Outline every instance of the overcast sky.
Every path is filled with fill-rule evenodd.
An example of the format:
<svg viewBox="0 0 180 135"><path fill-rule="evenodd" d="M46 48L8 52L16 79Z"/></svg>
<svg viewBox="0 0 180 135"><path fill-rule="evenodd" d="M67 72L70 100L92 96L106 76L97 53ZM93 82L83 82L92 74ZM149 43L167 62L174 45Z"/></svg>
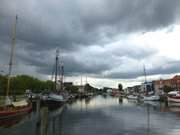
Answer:
<svg viewBox="0 0 180 135"><path fill-rule="evenodd" d="M148 76L148 80L171 77L180 72L180 0L87 0L12 0L0 0L0 70L6 72L9 56L11 41L11 33L16 14L18 15L17 38L13 72L15 74L29 74L42 79L48 79L51 75L55 58L55 49L60 48L60 55L64 63L66 81L73 81L76 83L80 82L80 76L88 76L88 80L92 85L100 87L103 86L109 86L116 87L120 81L125 87L143 82L143 65L145 65Z"/></svg>

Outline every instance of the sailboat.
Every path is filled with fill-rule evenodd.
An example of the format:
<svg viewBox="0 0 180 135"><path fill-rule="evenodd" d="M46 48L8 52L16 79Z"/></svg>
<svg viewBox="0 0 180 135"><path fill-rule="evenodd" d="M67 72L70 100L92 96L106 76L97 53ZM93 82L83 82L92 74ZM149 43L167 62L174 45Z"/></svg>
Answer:
<svg viewBox="0 0 180 135"><path fill-rule="evenodd" d="M144 65L144 71L145 81L144 86L145 90L145 94L142 99L144 101L159 101L160 99L159 95L153 95L149 93L151 92L148 92L147 88L147 84L146 73L146 69Z"/></svg>
<svg viewBox="0 0 180 135"><path fill-rule="evenodd" d="M68 100L64 97L66 96L62 94L63 88L63 73L64 71L63 64L59 65L59 51L57 48L56 52L56 56L55 69L55 73L54 86L53 91L52 91L49 93L42 96L42 100L44 105L48 105L50 107L54 107L58 106L57 107L61 105ZM58 84L58 74L60 74L60 73L59 69L61 68L60 86L60 90L59 91Z"/></svg>
<svg viewBox="0 0 180 135"><path fill-rule="evenodd" d="M7 79L8 79L7 82L7 87L6 92L5 101L4 105L0 107L0 119L6 119L19 116L23 115L30 112L32 110L32 106L29 102L28 103L25 99L17 102L13 102L10 98L9 96L10 88L11 76L12 70L12 66L14 51L16 40L16 29L17 21L18 17L16 15L15 24L13 29L12 38L12 44L10 57L9 66L8 74Z"/></svg>

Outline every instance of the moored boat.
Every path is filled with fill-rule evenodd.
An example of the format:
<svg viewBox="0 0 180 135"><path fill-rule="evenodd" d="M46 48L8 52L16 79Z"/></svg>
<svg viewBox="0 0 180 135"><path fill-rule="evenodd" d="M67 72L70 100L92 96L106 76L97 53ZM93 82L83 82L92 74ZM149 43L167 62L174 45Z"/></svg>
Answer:
<svg viewBox="0 0 180 135"><path fill-rule="evenodd" d="M14 102L10 99L9 94L10 88L11 76L13 59L14 51L16 40L16 28L17 20L17 16L16 16L14 28L13 27L12 43L10 58L9 64L9 68L7 78L7 87L6 91L5 102L0 108L0 119L7 119L20 115L22 115L31 111L32 109L32 107L31 103L30 103L25 100L20 101L16 102Z"/></svg>
<svg viewBox="0 0 180 135"><path fill-rule="evenodd" d="M134 95L131 95L127 96L127 98L133 100L137 100L138 98L138 96Z"/></svg>
<svg viewBox="0 0 180 135"><path fill-rule="evenodd" d="M180 91L172 91L168 93L168 102L180 102Z"/></svg>
<svg viewBox="0 0 180 135"><path fill-rule="evenodd" d="M0 121L1 119L5 119L9 118L7 119L14 117L15 117L26 114L30 112L31 112L32 108L32 107L31 103L29 103L25 100L21 100L23 101L13 102L12 101L12 105L6 106L4 106L0 107Z"/></svg>
<svg viewBox="0 0 180 135"><path fill-rule="evenodd" d="M42 95L41 98L43 101L49 101L59 102L63 102L67 101L65 100L63 95L54 93L50 93L46 95Z"/></svg>
<svg viewBox="0 0 180 135"><path fill-rule="evenodd" d="M145 101L159 101L160 99L161 98L157 95L153 95L149 96L143 96L142 100Z"/></svg>
<svg viewBox="0 0 180 135"><path fill-rule="evenodd" d="M68 99L69 95L63 90L63 78L64 68L62 62L60 65L59 56L59 51L57 48L56 52L55 63L55 68L54 85L52 90L47 93L41 95L41 100L43 105L47 105L50 108L55 108L60 106L65 103ZM60 78L60 80L57 79ZM60 67L62 68L59 68ZM60 75L62 76L59 76ZM52 77L53 79L53 76Z"/></svg>
<svg viewBox="0 0 180 135"><path fill-rule="evenodd" d="M65 102L66 104L67 99L65 99L63 95L54 93L49 93L51 94L43 95L41 97L41 104L42 106L46 106L51 110L55 109L62 106Z"/></svg>

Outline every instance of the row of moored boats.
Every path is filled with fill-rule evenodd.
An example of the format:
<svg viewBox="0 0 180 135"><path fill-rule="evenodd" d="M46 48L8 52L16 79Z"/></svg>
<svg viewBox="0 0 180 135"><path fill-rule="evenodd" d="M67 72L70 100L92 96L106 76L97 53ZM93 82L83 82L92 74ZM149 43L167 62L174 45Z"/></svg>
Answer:
<svg viewBox="0 0 180 135"><path fill-rule="evenodd" d="M160 96L158 95L152 95L146 96L142 95L144 96L138 95L128 95L127 98L133 100L148 101L159 101L160 100ZM167 97L167 101L170 102L180 102L180 91L172 91L170 92L166 95L165 96Z"/></svg>

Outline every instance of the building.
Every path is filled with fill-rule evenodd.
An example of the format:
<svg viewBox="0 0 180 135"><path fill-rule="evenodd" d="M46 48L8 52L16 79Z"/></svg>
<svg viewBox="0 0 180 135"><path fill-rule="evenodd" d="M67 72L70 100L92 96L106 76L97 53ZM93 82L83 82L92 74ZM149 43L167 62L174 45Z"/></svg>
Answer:
<svg viewBox="0 0 180 135"><path fill-rule="evenodd" d="M68 87L73 86L73 82L64 82L64 87Z"/></svg>
<svg viewBox="0 0 180 135"><path fill-rule="evenodd" d="M120 93L119 89L113 88L111 94L111 95L116 96L116 95L120 95Z"/></svg>
<svg viewBox="0 0 180 135"><path fill-rule="evenodd" d="M132 87L128 87L124 89L124 92L127 94L135 94L135 95L139 93L141 90L141 85L136 85Z"/></svg>
<svg viewBox="0 0 180 135"><path fill-rule="evenodd" d="M156 94L160 94L162 91L164 86L168 86L174 89L175 90L179 90L180 92L180 75L177 75L173 77L174 78L168 79L162 80L162 79L154 81L153 80L155 92Z"/></svg>
<svg viewBox="0 0 180 135"><path fill-rule="evenodd" d="M141 89L140 93L146 93L146 94L150 93L154 93L154 86L153 82L145 82L141 84Z"/></svg>

